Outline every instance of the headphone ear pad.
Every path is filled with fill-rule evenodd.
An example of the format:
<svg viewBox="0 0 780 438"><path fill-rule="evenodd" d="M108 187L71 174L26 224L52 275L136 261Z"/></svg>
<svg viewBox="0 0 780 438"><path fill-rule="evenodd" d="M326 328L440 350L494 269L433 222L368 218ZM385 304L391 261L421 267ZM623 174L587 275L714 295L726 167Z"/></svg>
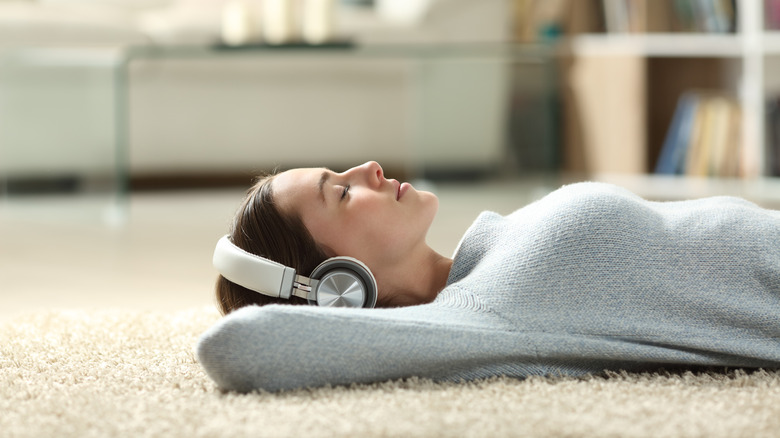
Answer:
<svg viewBox="0 0 780 438"><path fill-rule="evenodd" d="M328 307L356 307L371 308L375 307L377 299L377 287L375 278L366 265L356 259L349 257L333 257L320 264L311 274L311 278L318 281L317 285L312 289L310 304Z"/></svg>

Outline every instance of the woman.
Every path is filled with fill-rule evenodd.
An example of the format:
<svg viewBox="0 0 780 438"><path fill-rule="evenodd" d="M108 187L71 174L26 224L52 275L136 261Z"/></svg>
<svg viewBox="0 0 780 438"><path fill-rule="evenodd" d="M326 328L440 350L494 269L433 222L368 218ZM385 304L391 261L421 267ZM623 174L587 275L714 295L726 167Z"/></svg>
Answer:
<svg viewBox="0 0 780 438"><path fill-rule="evenodd" d="M261 388L268 390L393 379L415 375L440 380L468 380L497 375L522 376L550 374L578 375L618 369L634 371L670 366L780 367L780 212L765 210L741 199L721 197L693 201L660 203L646 201L618 187L594 183L569 185L505 217L489 212L481 214L463 237L452 259L437 254L424 241L439 203L434 195L385 178L379 164L370 162L340 174L323 169L295 169L264 180L253 189L238 214L230 237L237 246L307 273L328 256L347 255L365 262L377 279L379 309L358 309L276 306L247 306L229 314L202 336L197 347L198 360L223 389L245 391ZM266 304L269 300L220 278L216 291L224 314L250 303Z"/></svg>

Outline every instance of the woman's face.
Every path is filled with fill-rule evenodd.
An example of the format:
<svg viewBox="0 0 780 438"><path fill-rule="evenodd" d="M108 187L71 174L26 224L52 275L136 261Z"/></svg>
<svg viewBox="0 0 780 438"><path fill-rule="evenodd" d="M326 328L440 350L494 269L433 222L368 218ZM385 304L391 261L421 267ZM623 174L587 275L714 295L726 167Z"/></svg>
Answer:
<svg viewBox="0 0 780 438"><path fill-rule="evenodd" d="M438 200L434 194L415 190L410 184L384 178L382 167L377 162L368 162L339 174L324 168L293 169L277 175L273 181L274 198L284 213L298 213L308 230L329 256L350 256L362 261L371 267L393 262L409 254L416 246L425 244L425 236L438 208Z"/></svg>

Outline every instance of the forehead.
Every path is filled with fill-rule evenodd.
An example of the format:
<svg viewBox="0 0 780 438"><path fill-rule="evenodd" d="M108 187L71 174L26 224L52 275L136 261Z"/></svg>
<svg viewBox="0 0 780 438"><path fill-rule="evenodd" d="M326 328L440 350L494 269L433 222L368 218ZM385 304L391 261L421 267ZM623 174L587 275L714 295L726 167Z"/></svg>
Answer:
<svg viewBox="0 0 780 438"><path fill-rule="evenodd" d="M281 173L275 176L273 182L273 191L275 201L280 208L287 212L296 211L300 211L301 207L309 203L316 202L318 194L318 184L322 173L327 169L321 168L302 168L300 169L292 169Z"/></svg>

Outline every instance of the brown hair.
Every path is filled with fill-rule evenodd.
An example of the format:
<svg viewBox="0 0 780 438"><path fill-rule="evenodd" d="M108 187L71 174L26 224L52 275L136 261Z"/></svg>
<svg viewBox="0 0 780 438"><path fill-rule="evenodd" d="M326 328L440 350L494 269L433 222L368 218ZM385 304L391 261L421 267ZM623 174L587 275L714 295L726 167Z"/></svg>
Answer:
<svg viewBox="0 0 780 438"><path fill-rule="evenodd" d="M300 274L308 275L322 262L327 258L297 215L282 214L274 201L272 186L274 175L269 175L261 178L250 188L245 199L237 212L229 234L233 243L244 250L293 268ZM294 296L287 300L263 295L231 282L220 275L216 283L216 298L218 307L223 315L246 305L287 304L306 304L305 300Z"/></svg>

